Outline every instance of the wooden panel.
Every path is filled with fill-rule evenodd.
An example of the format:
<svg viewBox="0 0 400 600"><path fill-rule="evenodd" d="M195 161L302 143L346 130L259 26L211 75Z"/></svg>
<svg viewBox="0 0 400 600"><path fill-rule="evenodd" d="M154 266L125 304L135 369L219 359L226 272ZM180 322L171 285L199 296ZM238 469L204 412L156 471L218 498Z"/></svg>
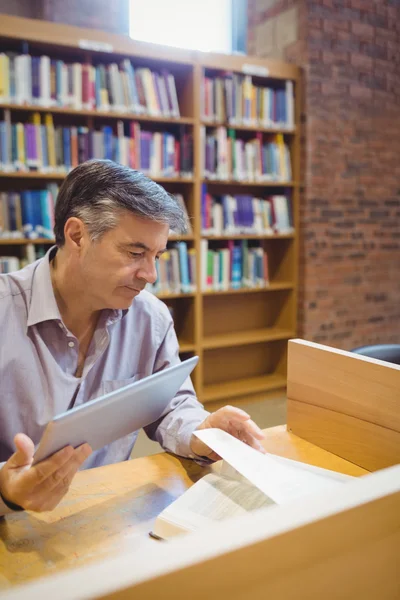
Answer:
<svg viewBox="0 0 400 600"><path fill-rule="evenodd" d="M400 462L400 433L396 431L334 411L291 399L287 401L287 417L288 429L295 434L343 458L371 471L381 469Z"/></svg>
<svg viewBox="0 0 400 600"><path fill-rule="evenodd" d="M380 598L398 600L400 592L399 565L400 529L400 466L348 483L336 494L323 495L290 505L273 507L223 523L216 523L213 528L154 546L146 543L135 553L113 557L101 563L36 582L30 586L7 593L7 600L36 600L55 597L59 600L92 598L114 600L148 600L159 598L174 600L178 597L188 597L194 600L209 598L229 598L233 600L276 598L280 600L321 600L354 599L373 600Z"/></svg>
<svg viewBox="0 0 400 600"><path fill-rule="evenodd" d="M348 352L301 340L290 340L288 354L288 398L300 401L332 410L400 432L400 366L365 357Z"/></svg>
<svg viewBox="0 0 400 600"><path fill-rule="evenodd" d="M77 472L67 495L56 509L48 513L37 514L25 512L12 514L0 521L0 588L66 569L84 565L114 555L119 552L131 552L145 543L154 518L173 500L180 495L193 483L210 470L218 469L218 464L206 469L189 460L181 459L164 453L95 469ZM365 471L286 431L286 426L265 429L264 447L270 453L351 475L363 475ZM153 546L157 549L157 543L153 541Z"/></svg>

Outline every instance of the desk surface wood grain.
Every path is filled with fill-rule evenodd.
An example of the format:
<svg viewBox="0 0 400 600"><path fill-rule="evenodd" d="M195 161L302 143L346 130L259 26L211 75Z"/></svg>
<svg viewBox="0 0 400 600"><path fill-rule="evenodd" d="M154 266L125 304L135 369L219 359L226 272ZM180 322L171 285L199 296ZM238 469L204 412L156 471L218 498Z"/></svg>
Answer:
<svg viewBox="0 0 400 600"><path fill-rule="evenodd" d="M203 468L191 461L166 454L152 456L81 472L76 476L67 495L54 511L40 514L30 513L17 513L0 520L0 589L65 569L85 564L123 552L137 549L148 534L156 517L161 511L208 471L219 467ZM265 430L265 447L267 452L355 476L366 474L365 470L309 443L286 431L286 425Z"/></svg>

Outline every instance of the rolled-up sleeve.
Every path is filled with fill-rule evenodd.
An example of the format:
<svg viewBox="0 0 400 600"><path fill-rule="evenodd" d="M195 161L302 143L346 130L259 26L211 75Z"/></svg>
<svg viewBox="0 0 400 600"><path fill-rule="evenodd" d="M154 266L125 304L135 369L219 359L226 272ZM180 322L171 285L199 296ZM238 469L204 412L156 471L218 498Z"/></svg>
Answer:
<svg viewBox="0 0 400 600"><path fill-rule="evenodd" d="M190 448L190 442L193 431L207 418L210 413L204 409L202 404L197 399L191 379L187 378L158 421L147 426L144 429L149 438L159 443L166 450L183 457L195 458L200 462L209 462L205 459L194 455ZM172 319L168 323L167 330L157 353L154 369L154 373L179 363L179 346Z"/></svg>

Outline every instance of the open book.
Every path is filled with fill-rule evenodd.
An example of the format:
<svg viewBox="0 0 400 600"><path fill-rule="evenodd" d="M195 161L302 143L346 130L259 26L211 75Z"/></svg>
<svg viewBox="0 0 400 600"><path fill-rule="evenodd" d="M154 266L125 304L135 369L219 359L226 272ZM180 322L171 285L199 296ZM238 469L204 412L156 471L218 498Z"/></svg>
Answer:
<svg viewBox="0 0 400 600"><path fill-rule="evenodd" d="M208 474L198 481L181 496L159 514L155 522L152 533L155 538L167 539L181 534L195 531L213 523L272 505L286 503L308 495L336 489L353 478L349 476L269 454L264 455L243 443L227 433L217 428L194 432L200 439L222 457L223 461L215 467L215 471Z"/></svg>

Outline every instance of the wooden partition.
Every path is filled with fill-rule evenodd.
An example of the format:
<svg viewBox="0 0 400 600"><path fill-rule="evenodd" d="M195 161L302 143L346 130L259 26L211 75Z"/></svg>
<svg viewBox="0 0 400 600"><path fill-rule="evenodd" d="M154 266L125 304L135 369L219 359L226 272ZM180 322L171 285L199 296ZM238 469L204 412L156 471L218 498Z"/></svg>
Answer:
<svg viewBox="0 0 400 600"><path fill-rule="evenodd" d="M400 465L353 480L336 493L302 500L290 505L272 507L225 522L216 523L213 528L156 545L145 542L139 551L111 558L106 561L46 578L7 592L7 600L40 600L50 598L65 600L107 599L112 600L140 600L188 598L192 600L223 599L238 600L276 598L283 600L304 598L308 600L353 599L398 599L400 595L399 558L400 536Z"/></svg>
<svg viewBox="0 0 400 600"><path fill-rule="evenodd" d="M400 366L302 340L290 340L289 344L288 359L288 384L287 388L288 402L287 425L291 432L343 458L371 471L383 468L400 462Z"/></svg>

